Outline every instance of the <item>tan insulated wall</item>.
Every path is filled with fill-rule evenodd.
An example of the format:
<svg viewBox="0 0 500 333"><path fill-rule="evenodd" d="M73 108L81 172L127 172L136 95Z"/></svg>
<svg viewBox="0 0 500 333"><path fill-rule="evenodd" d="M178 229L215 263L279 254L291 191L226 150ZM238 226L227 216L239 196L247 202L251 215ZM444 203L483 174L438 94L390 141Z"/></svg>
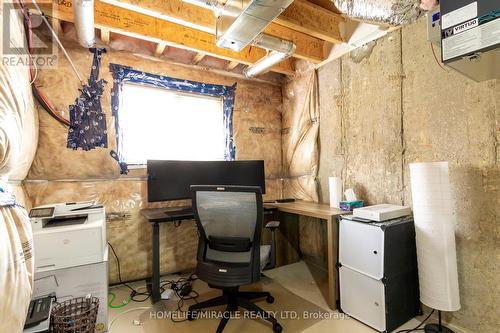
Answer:
<svg viewBox="0 0 500 333"><path fill-rule="evenodd" d="M293 198L318 202L317 188L315 180L318 168L318 147L317 142L319 127L319 112L317 79L315 69L309 64L302 61L296 61L297 73L293 80L289 81L283 86L282 139L283 169L283 198Z"/></svg>
<svg viewBox="0 0 500 333"><path fill-rule="evenodd" d="M462 309L445 316L451 323L470 332L485 333L496 332L500 326L499 314L500 284L500 259L498 209L500 202L498 193L499 181L498 156L497 152L500 103L500 79L477 83L449 69L442 70L434 59L427 37L425 21L420 21L378 41L370 57L357 64L346 56L325 66L318 71L320 94L320 157L319 176L321 201L328 202L328 176L342 176L346 186L353 187L361 198L373 204L386 202L411 205L411 196L408 164L417 161L449 161L458 220L456 232L459 278ZM439 57L439 47L435 52Z"/></svg>
<svg viewBox="0 0 500 333"><path fill-rule="evenodd" d="M281 183L278 179L281 171L281 88L274 85L222 76L210 72L147 59L126 52L110 51L102 56L101 77L108 81L102 100L103 111L107 114L109 149L96 149L88 152L66 149L67 129L44 112L40 112L40 132L38 149L25 186L33 205L60 202L92 199L104 203L108 217L108 239L116 250L122 265L122 277L127 280L143 278L151 275L151 229L149 223L140 216L139 209L151 206L147 203L145 170L132 170L128 176L120 176L118 165L109 155L110 149L116 149L114 124L110 111L110 92L112 80L108 67L109 62L131 66L135 69L180 78L217 84L231 85L237 82L233 123L237 159L265 159L267 197L279 196ZM161 269L163 273L193 269L195 262L195 253L197 241L196 230L193 222L184 222L178 229L172 225L161 226ZM60 57L59 69L39 72L39 80L45 93L54 106L67 116L68 106L77 96L78 82L65 59ZM82 74L88 76L93 55L71 42L67 42L68 51ZM117 273L114 258L110 256L110 282L117 282ZM186 202L175 202L180 206Z"/></svg>
<svg viewBox="0 0 500 333"><path fill-rule="evenodd" d="M37 143L37 117L31 92L28 67L8 65L9 59L16 61L25 56L25 50L21 50L11 58L1 44L0 83L0 189L0 202L10 200L10 191L16 195L18 204L28 206L29 202L25 199L24 190L20 182L27 174L34 156ZM22 331L32 293L34 261L32 255L32 233L27 211L20 206L0 206L0 332L18 332ZM25 38L22 28L22 22L21 17L16 15L11 3L0 1L0 34L7 45L23 45ZM4 21L7 13L11 15L9 21ZM7 26L10 33L4 30Z"/></svg>

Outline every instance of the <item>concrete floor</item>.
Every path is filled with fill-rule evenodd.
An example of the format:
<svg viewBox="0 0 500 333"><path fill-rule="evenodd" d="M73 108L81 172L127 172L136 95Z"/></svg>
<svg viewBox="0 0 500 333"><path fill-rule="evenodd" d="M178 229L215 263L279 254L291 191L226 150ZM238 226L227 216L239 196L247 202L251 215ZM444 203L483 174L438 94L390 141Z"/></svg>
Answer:
<svg viewBox="0 0 500 333"><path fill-rule="evenodd" d="M318 279L314 269L309 267L303 261L264 272L265 275L272 279L273 283L277 283L292 293L312 303L326 312L332 312L328 308L322 292L318 285L321 285L322 281ZM108 309L109 313L109 317L110 333L164 333L165 329L150 329L151 325L144 325L144 318L146 311L151 310L151 303L149 300L142 303L132 302L121 309ZM299 331L305 333L373 333L378 332L352 318L339 316L340 317L333 316L333 318L315 321L312 325ZM128 291L125 286L116 286L109 289L117 295L114 305L127 297ZM412 328L416 326L420 323L417 319L413 319L398 329ZM139 288L144 286L144 282L137 282L131 285L135 288ZM193 333L200 333L199 327L193 327ZM186 326L189 323L184 323L183 328L179 330L186 333ZM166 279L175 279L179 276L167 276ZM287 328L285 324L283 332L287 332ZM272 333L270 326L267 332ZM257 331L264 331L262 328Z"/></svg>

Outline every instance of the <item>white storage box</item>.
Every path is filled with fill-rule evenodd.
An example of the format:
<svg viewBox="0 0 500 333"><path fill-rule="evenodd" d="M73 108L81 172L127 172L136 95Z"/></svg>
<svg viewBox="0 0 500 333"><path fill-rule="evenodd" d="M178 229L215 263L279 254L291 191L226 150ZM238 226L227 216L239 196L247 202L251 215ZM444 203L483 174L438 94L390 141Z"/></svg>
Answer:
<svg viewBox="0 0 500 333"><path fill-rule="evenodd" d="M353 211L353 216L374 221L384 221L401 217L406 216L411 214L411 209L407 206L403 206L388 204L381 204L359 208L355 208Z"/></svg>
<svg viewBox="0 0 500 333"><path fill-rule="evenodd" d="M107 250L105 252L105 261L97 263L55 270L51 270L40 272L36 272L34 277L35 279L34 285L33 298L46 295L55 292L58 303L71 298L79 297L83 297L89 294L99 298L99 307L96 325L96 332L107 332L108 326L108 257Z"/></svg>

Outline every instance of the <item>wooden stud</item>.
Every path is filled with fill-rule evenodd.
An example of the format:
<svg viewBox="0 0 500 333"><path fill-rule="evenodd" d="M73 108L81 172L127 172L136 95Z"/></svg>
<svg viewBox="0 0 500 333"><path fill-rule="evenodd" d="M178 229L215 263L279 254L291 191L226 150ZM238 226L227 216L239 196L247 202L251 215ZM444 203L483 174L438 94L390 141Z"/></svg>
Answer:
<svg viewBox="0 0 500 333"><path fill-rule="evenodd" d="M239 63L232 61L233 62L229 62L226 66L226 70L228 71L231 71L239 65Z"/></svg>
<svg viewBox="0 0 500 333"><path fill-rule="evenodd" d="M161 0L156 0L144 1L139 3L135 0L103 0L103 2L159 18L212 34L215 34L215 17L209 9L198 6L179 0L171 0L167 1ZM324 49L325 41L320 38L315 37L300 31L296 31L283 25L272 23L263 31L267 34L289 40L296 44L296 50L293 56L302 59L315 63L319 63L325 59ZM325 32L326 36L329 33Z"/></svg>
<svg viewBox="0 0 500 333"><path fill-rule="evenodd" d="M101 30L100 28L100 33L101 41L105 44L109 44L110 40L110 33L109 29L102 28Z"/></svg>
<svg viewBox="0 0 500 333"><path fill-rule="evenodd" d="M60 36L62 32L62 28L60 20L53 18L51 20L52 27L57 36Z"/></svg>
<svg viewBox="0 0 500 333"><path fill-rule="evenodd" d="M107 4L97 0L94 4L95 22L95 26L100 29L105 28L113 32L158 43L165 42L164 44L197 52L201 52L211 56L231 61L235 61L249 65L254 63L266 55L266 51L256 47L249 46L245 48L240 52L235 52L230 50L217 47L215 43L215 36L206 32L197 30L175 23L119 7ZM61 3L56 2L51 6L41 4L44 12L58 19L65 21L74 22L72 7L72 0L67 0ZM290 58L274 66L271 71L289 75L294 75L294 69Z"/></svg>
<svg viewBox="0 0 500 333"><path fill-rule="evenodd" d="M161 42L157 44L154 54L155 57L160 57L164 52L167 47L167 44L165 42Z"/></svg>
<svg viewBox="0 0 500 333"><path fill-rule="evenodd" d="M207 54L202 53L198 53L194 56L193 60L193 64L197 65L200 61L201 62L206 55Z"/></svg>

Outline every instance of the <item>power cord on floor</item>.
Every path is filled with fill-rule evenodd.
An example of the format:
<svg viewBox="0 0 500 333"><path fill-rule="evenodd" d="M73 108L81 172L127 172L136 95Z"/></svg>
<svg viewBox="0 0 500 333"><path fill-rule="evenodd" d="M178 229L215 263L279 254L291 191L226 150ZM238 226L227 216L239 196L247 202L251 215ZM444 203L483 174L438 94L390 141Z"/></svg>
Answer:
<svg viewBox="0 0 500 333"><path fill-rule="evenodd" d="M182 277L176 280L161 281L160 286L160 293L162 294L167 288L172 289L179 299L176 311L186 312L182 309L185 300L194 299L196 302L199 295L196 291L192 290L192 282L198 279L194 273L187 277L188 278ZM115 296L109 303L109 307L122 307L129 303L131 300L135 302L145 302L151 297L151 293L147 291L146 292L142 292L132 287L122 280L120 260L115 250L110 242L108 240L108 244L117 262L117 269L119 282L131 291L128 301L124 301L124 305L111 305L112 301L117 297Z"/></svg>
<svg viewBox="0 0 500 333"><path fill-rule="evenodd" d="M187 320L187 311L183 310L184 302L188 300L194 300L197 304L198 302L199 293L192 289L192 284L197 278L195 274L191 274L188 278L181 278L177 280L172 280L164 282L160 287L164 289L168 287L173 290L178 299L177 308L172 312L178 312L185 315L183 319L175 319L173 315L170 316L171 321L176 323L183 322ZM181 315L177 317L182 317Z"/></svg>
<svg viewBox="0 0 500 333"><path fill-rule="evenodd" d="M416 331L422 330L424 329L420 327L431 317L435 310L433 309L431 312L419 325L412 329L405 329L397 331L396 333L408 333Z"/></svg>

